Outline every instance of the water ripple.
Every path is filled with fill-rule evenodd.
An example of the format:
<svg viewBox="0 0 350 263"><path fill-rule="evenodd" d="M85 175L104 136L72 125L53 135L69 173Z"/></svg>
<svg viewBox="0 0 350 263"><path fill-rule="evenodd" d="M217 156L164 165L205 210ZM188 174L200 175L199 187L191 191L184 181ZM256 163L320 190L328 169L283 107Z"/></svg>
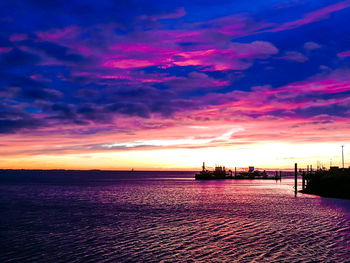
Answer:
<svg viewBox="0 0 350 263"><path fill-rule="evenodd" d="M199 182L192 180L164 180L158 175L156 180L121 180L108 178L101 183L95 177L92 184L83 180L79 186L75 177L75 184L69 184L69 177L64 184L51 184L45 183L17 184L1 182L0 187L0 221L1 249L0 262L312 262L346 262L350 257L350 205L348 201L305 195L294 197L292 189L293 181L288 179L281 182L269 181L251 181Z"/></svg>

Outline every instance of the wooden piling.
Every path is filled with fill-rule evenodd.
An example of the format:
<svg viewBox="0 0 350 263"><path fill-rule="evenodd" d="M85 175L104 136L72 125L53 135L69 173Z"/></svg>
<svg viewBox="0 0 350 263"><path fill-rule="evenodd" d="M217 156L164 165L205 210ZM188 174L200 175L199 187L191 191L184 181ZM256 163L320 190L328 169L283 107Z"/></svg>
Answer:
<svg viewBox="0 0 350 263"><path fill-rule="evenodd" d="M302 174L302 190L305 190L305 178L306 174L305 176L305 170Z"/></svg>
<svg viewBox="0 0 350 263"><path fill-rule="evenodd" d="M295 163L295 171L294 169L295 175L295 186L294 184L295 192L295 196L297 193L297 163Z"/></svg>

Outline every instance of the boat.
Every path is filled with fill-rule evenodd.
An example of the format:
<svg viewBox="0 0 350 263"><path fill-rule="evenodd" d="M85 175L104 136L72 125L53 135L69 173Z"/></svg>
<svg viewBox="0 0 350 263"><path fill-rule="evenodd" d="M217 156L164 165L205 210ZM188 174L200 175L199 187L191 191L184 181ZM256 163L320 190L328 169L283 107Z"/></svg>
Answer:
<svg viewBox="0 0 350 263"><path fill-rule="evenodd" d="M263 171L256 170L255 171L254 166L249 166L248 170L242 172L236 173L236 168L234 173L233 175L232 170L226 170L225 166L216 166L214 171L210 171L206 169L205 164L205 162L203 162L202 171L198 172L200 173L195 174L195 179L198 180L207 180L228 179L273 179L269 177L268 176L265 170Z"/></svg>
<svg viewBox="0 0 350 263"><path fill-rule="evenodd" d="M264 178L264 179L268 178L268 176L265 170L264 171L252 170L248 170L250 171L242 172L238 173L235 177L235 178L240 179L247 179Z"/></svg>
<svg viewBox="0 0 350 263"><path fill-rule="evenodd" d="M202 171L197 174L195 174L195 179L198 180L204 180L223 179L227 179L230 177L232 177L232 171L226 171L226 170L225 166L216 166L214 171L210 171L206 169L205 164L205 162L203 162Z"/></svg>

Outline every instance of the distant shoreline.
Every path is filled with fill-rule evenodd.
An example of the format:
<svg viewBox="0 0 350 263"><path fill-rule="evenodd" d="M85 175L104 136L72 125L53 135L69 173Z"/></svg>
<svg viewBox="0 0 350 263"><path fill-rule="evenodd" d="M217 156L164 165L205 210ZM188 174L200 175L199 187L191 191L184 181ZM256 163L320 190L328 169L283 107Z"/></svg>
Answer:
<svg viewBox="0 0 350 263"><path fill-rule="evenodd" d="M142 172L186 172L190 173L191 172L195 173L197 171L187 170L132 170L113 170L93 169L0 169L0 173L3 172L97 172L95 173L102 172L102 173L109 172L129 172L131 173Z"/></svg>
<svg viewBox="0 0 350 263"><path fill-rule="evenodd" d="M132 173L143 172L183 172L189 172L198 173L198 169L190 170L173 170L159 169L145 170L141 169L139 170L135 168L132 171L131 167L129 170L122 170L94 169L43 169L37 168L39 169L10 169L2 168L1 170L0 168L0 173L3 172L11 172L15 171L20 172L32 172L36 171L43 172L41 171L52 172L60 172L58 171L67 172L82 172L80 171L87 172L128 172ZM277 171L288 172L292 172L292 170L290 169L274 168L265 169L268 171Z"/></svg>

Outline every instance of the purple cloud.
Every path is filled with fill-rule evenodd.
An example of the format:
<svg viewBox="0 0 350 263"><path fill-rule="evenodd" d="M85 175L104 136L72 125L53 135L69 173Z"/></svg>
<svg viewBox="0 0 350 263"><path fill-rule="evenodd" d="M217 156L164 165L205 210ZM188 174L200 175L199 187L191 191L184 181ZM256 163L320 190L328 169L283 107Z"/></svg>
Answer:
<svg viewBox="0 0 350 263"><path fill-rule="evenodd" d="M301 53L296 51L288 51L282 56L281 56L277 58L288 60L302 63L307 61L308 59L308 57L307 57Z"/></svg>
<svg viewBox="0 0 350 263"><path fill-rule="evenodd" d="M306 42L304 45L304 49L309 51L321 48L321 45L318 44L314 42Z"/></svg>

